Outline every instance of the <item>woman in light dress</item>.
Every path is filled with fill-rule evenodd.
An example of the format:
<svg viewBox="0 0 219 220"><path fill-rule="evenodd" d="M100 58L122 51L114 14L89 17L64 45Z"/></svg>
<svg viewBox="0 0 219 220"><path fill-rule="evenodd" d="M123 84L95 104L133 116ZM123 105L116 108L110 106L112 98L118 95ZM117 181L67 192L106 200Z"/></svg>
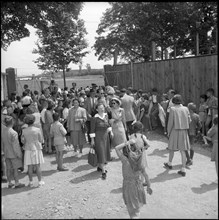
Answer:
<svg viewBox="0 0 219 220"><path fill-rule="evenodd" d="M39 183L38 182L38 186L40 186L44 185L44 183L41 179L41 170L40 165L45 162L43 156L42 151L42 147L43 137L41 132L40 129L34 126L35 116L31 114L27 114L24 119L25 123L29 126L28 127L24 129L22 135L21 139L24 145L24 152L25 150L24 159L24 165L28 166L29 186L32 187L33 185L33 167L35 167Z"/></svg>
<svg viewBox="0 0 219 220"><path fill-rule="evenodd" d="M112 97L111 103L112 107L110 108L111 116L110 122L114 136L112 140L112 147L114 147L118 145L127 141L126 132L127 128L126 125L125 114L124 109L120 107L121 103L119 99L114 97L113 99Z"/></svg>

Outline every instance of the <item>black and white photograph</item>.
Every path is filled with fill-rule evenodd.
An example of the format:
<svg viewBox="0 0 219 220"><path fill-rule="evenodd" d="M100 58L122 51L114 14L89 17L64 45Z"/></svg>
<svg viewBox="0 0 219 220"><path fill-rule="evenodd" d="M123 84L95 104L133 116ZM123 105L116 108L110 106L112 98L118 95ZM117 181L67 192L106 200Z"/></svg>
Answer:
<svg viewBox="0 0 219 220"><path fill-rule="evenodd" d="M167 2L111 2L1 1L1 219L218 219L218 2Z"/></svg>

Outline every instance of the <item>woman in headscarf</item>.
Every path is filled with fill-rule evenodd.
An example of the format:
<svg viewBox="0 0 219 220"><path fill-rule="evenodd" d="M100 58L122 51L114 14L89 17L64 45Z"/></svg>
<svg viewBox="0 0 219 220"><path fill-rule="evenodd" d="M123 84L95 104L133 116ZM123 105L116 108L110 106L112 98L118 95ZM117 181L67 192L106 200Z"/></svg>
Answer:
<svg viewBox="0 0 219 220"><path fill-rule="evenodd" d="M152 190L150 187L151 184L147 173L145 167L143 160L143 151L142 146L138 146L138 143L134 139L130 139L129 141L116 146L115 150L122 163L123 185L123 199L128 211L130 218L140 218L140 210L143 205L146 204L146 197L143 185L143 181L141 177L143 175L146 181L147 187L147 193L152 194Z"/></svg>

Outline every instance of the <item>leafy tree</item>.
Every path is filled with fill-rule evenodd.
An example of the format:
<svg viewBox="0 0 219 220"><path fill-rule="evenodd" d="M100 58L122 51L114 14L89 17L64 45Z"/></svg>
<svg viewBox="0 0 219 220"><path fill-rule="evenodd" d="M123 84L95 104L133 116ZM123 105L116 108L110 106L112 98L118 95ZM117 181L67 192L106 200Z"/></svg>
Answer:
<svg viewBox="0 0 219 220"><path fill-rule="evenodd" d="M82 2L24 2L20 1L16 2L5 1L1 1L1 48L7 51L8 46L14 41L19 40L30 35L30 33L26 26L26 24L30 25L38 29L43 29L47 27L49 23L51 23L55 18L57 11L62 10L63 12L70 13L77 20L79 13L82 8Z"/></svg>
<svg viewBox="0 0 219 220"><path fill-rule="evenodd" d="M176 55L181 55L187 52L195 53L195 35L198 30L206 36L207 32L216 26L217 8L216 2L213 3L191 2L121 2L111 2L111 8L107 9L102 18L97 30L98 36L93 47L94 47L99 60L108 60L112 58L115 51L117 50L120 58L133 61L147 61L151 59L151 42L155 40L157 48L161 46L161 52L157 51L156 56L162 59L163 57L163 51L168 48L173 48ZM200 29L196 29L196 22L201 20L201 25ZM201 43L207 40L200 34Z"/></svg>
<svg viewBox="0 0 219 220"><path fill-rule="evenodd" d="M86 30L84 26L84 21L80 19L74 19L71 13L67 13L62 10L57 10L52 22L48 26L41 30L36 31L38 36L39 36L39 40L36 42L37 48L33 50L33 53L37 53L41 56L33 62L37 63L38 67L43 70L47 70L54 69L57 73L57 71L62 70L64 79L64 87L66 86L65 73L70 63L78 64L81 60L88 52L84 50L88 45L85 39L85 34L87 34Z"/></svg>

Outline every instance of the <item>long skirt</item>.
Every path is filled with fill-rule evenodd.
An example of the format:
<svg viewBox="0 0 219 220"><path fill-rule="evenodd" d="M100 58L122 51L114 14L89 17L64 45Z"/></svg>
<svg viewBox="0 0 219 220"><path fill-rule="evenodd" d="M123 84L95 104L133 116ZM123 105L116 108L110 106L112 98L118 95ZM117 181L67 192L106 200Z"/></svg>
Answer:
<svg viewBox="0 0 219 220"><path fill-rule="evenodd" d="M146 205L146 196L142 182L143 181L137 180L132 180L124 179L123 182L123 198L125 205L129 207L129 209L135 210L136 209L140 209L145 203Z"/></svg>
<svg viewBox="0 0 219 220"><path fill-rule="evenodd" d="M71 143L74 147L78 145L81 146L85 144L86 144L86 138L85 133L84 133L80 130L78 131L70 131Z"/></svg>
<svg viewBox="0 0 219 220"><path fill-rule="evenodd" d="M95 133L95 149L97 156L97 162L101 164L105 163L111 159L110 154L110 143L109 136L107 131L103 129L104 130L100 130Z"/></svg>
<svg viewBox="0 0 219 220"><path fill-rule="evenodd" d="M190 143L188 133L189 132L185 129L173 129L170 134L168 146L168 149L171 150L177 151L180 150L189 150L190 148Z"/></svg>
<svg viewBox="0 0 219 220"><path fill-rule="evenodd" d="M118 145L126 142L127 141L126 134L123 123L120 121L116 123L113 123L112 127L112 131L114 135L112 142L112 147L114 147Z"/></svg>

